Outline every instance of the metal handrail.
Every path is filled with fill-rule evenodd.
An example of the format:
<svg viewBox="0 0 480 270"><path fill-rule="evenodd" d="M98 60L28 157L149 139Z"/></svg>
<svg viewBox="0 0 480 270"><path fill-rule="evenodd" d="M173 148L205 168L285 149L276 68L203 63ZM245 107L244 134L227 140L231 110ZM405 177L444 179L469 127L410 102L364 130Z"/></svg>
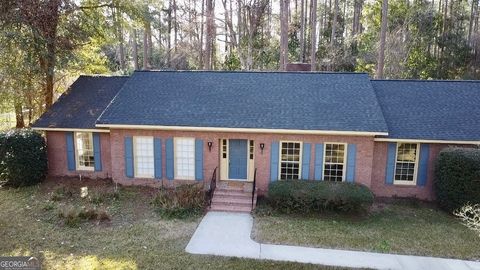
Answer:
<svg viewBox="0 0 480 270"><path fill-rule="evenodd" d="M211 205L211 204L215 189L216 189L216 175L217 167L216 167L213 172L213 173L210 184L209 193L209 205Z"/></svg>
<svg viewBox="0 0 480 270"><path fill-rule="evenodd" d="M253 183L252 196L252 211L254 207L254 202L256 190L256 178L257 168L255 168L254 173Z"/></svg>

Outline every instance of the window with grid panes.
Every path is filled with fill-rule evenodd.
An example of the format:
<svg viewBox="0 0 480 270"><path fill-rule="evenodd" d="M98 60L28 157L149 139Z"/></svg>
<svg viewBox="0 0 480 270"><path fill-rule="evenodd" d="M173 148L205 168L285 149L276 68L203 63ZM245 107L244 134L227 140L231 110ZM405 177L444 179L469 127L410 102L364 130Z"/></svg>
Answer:
<svg viewBox="0 0 480 270"><path fill-rule="evenodd" d="M195 138L175 138L175 154L174 152L175 160L175 173L176 171L175 179L195 179Z"/></svg>
<svg viewBox="0 0 480 270"><path fill-rule="evenodd" d="M281 142L280 157L280 180L295 179L300 179L301 153L301 142Z"/></svg>
<svg viewBox="0 0 480 270"><path fill-rule="evenodd" d="M77 160L77 169L84 170L93 170L95 165L94 159L93 140L92 133L88 132L75 132L75 140Z"/></svg>
<svg viewBox="0 0 480 270"><path fill-rule="evenodd" d="M418 150L418 144L406 143L398 143L397 146L396 160L395 169L395 174L394 181L399 184L403 183L408 184L414 184L416 179L415 175L416 169L417 158Z"/></svg>
<svg viewBox="0 0 480 270"><path fill-rule="evenodd" d="M345 152L346 144L325 143L324 169L324 181L335 181L340 182L344 180L345 162Z"/></svg>
<svg viewBox="0 0 480 270"><path fill-rule="evenodd" d="M136 177L154 178L154 154L153 137L134 137L134 156L135 168L134 172Z"/></svg>

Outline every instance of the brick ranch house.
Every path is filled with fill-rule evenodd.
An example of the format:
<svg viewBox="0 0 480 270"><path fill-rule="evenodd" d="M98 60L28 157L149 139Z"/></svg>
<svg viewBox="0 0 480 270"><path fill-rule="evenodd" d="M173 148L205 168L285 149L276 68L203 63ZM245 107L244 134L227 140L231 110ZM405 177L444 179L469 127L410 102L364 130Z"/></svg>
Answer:
<svg viewBox="0 0 480 270"><path fill-rule="evenodd" d="M370 80L367 74L357 73L166 71L165 71L138 71L127 77L81 76L32 127L45 132L48 148L49 176L82 176L96 178L111 178L119 184L130 185L173 186L184 183L202 182L207 188L214 174L219 181L213 206L220 210L251 210L247 206L254 178L260 195L266 193L269 182L287 179L308 179L322 181L343 181L360 183L367 186L379 197L414 197L425 200L434 200L432 185L435 158L443 148L454 145L471 146L480 144L480 81L466 81Z"/></svg>

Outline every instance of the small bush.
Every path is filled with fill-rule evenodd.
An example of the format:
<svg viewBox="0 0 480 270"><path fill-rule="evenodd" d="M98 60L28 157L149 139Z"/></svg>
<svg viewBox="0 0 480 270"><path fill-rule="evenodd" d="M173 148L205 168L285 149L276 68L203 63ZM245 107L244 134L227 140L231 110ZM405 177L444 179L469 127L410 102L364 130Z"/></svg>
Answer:
<svg viewBox="0 0 480 270"><path fill-rule="evenodd" d="M62 186L57 188L51 193L50 198L53 201L59 201L70 198L73 196L73 192L70 190Z"/></svg>
<svg viewBox="0 0 480 270"><path fill-rule="evenodd" d="M200 213L204 208L206 204L206 193L201 186L195 185L183 185L173 189L161 188L156 195L152 203L161 216L168 218L185 218Z"/></svg>
<svg viewBox="0 0 480 270"><path fill-rule="evenodd" d="M26 186L36 184L44 180L47 172L47 161L46 146L44 138L38 133L29 129L18 129L0 133L0 184L4 184L9 186L16 187Z"/></svg>
<svg viewBox="0 0 480 270"><path fill-rule="evenodd" d="M435 171L434 188L439 206L450 213L468 203L476 204L480 203L480 149L464 148L451 147L441 151L436 162Z"/></svg>
<svg viewBox="0 0 480 270"><path fill-rule="evenodd" d="M466 226L476 232L480 235L480 204L473 205L469 204L467 204L454 212L455 215L461 219L465 226Z"/></svg>
<svg viewBox="0 0 480 270"><path fill-rule="evenodd" d="M342 182L312 181L298 180L291 180L287 181L280 181L272 182L269 187L268 198L268 203L276 210L287 213L300 213L317 212L327 210L346 212L359 212L368 208L373 202L374 198L373 194L366 186L357 184Z"/></svg>
<svg viewBox="0 0 480 270"><path fill-rule="evenodd" d="M80 222L97 220L98 221L105 221L110 220L110 217L106 211L102 209L93 208L89 207L82 207L66 206L60 210L58 216L63 219L65 225L72 227L77 226Z"/></svg>
<svg viewBox="0 0 480 270"><path fill-rule="evenodd" d="M54 209L55 207L55 203L52 201L51 200L47 200L43 205L42 209L46 211L49 211Z"/></svg>
<svg viewBox="0 0 480 270"><path fill-rule="evenodd" d="M120 196L118 190L97 190L93 189L88 196L90 202L94 204L101 204L107 201L111 201L118 200Z"/></svg>

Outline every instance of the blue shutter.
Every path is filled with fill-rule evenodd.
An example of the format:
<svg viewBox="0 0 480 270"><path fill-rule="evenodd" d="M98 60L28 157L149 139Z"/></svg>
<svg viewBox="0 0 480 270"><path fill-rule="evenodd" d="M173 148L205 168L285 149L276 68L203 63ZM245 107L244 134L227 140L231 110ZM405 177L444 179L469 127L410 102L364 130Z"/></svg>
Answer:
<svg viewBox="0 0 480 270"><path fill-rule="evenodd" d="M92 134L93 140L94 159L94 167L95 171L102 171L101 149L100 137L100 133L94 133Z"/></svg>
<svg viewBox="0 0 480 270"><path fill-rule="evenodd" d="M195 142L195 179L198 180L203 180L203 140L199 139L196 139Z"/></svg>
<svg viewBox="0 0 480 270"><path fill-rule="evenodd" d="M270 154L271 165L270 169L271 169L270 173L271 177L271 181L275 181L278 180L279 164L278 165L279 159L279 142L275 142L274 140L271 145L271 156Z"/></svg>
<svg viewBox="0 0 480 270"><path fill-rule="evenodd" d="M309 143L304 143L303 146L302 165L302 179L307 180L309 180L309 172L310 164L311 148L311 144Z"/></svg>
<svg viewBox="0 0 480 270"><path fill-rule="evenodd" d="M69 171L73 171L76 169L75 156L74 137L74 133L72 132L66 132L66 142L67 166Z"/></svg>
<svg viewBox="0 0 480 270"><path fill-rule="evenodd" d="M154 174L156 179L162 179L162 146L161 139L159 138L154 138Z"/></svg>
<svg viewBox="0 0 480 270"><path fill-rule="evenodd" d="M128 178L133 178L134 176L134 167L133 148L133 138L131 137L125 137L124 141L125 147L124 146L125 154L125 173Z"/></svg>
<svg viewBox="0 0 480 270"><path fill-rule="evenodd" d="M324 180L322 179L323 171L323 165L324 149L324 145L322 144L316 144L315 147L314 175L314 179L317 180Z"/></svg>
<svg viewBox="0 0 480 270"><path fill-rule="evenodd" d="M421 144L420 146L419 167L417 178L417 185L420 186L425 186L427 181L428 173L429 150L429 144Z"/></svg>
<svg viewBox="0 0 480 270"><path fill-rule="evenodd" d="M166 138L166 175L167 179L172 180L174 179L174 151L173 140L172 138L168 138L167 140Z"/></svg>
<svg viewBox="0 0 480 270"><path fill-rule="evenodd" d="M396 160L396 156L397 144L395 143L388 143L387 162L385 178L385 183L391 185L393 184L394 176L395 164Z"/></svg>
<svg viewBox="0 0 480 270"><path fill-rule="evenodd" d="M346 181L349 182L354 182L355 180L355 173L356 153L356 144L348 144L347 147L347 162Z"/></svg>

